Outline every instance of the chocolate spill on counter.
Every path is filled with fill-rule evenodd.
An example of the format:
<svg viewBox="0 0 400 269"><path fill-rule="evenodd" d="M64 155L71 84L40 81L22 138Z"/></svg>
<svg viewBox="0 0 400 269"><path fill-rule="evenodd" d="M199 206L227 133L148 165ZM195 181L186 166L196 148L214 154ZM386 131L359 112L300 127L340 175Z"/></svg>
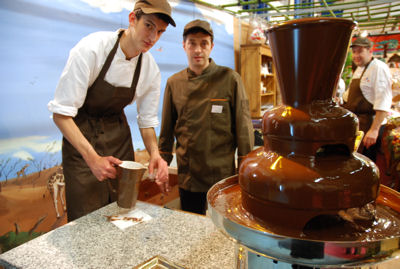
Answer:
<svg viewBox="0 0 400 269"><path fill-rule="evenodd" d="M120 220L136 222L142 222L143 218L129 217L124 216L124 217L122 216L115 215L111 216L104 216L108 219L107 220L111 222L112 221Z"/></svg>

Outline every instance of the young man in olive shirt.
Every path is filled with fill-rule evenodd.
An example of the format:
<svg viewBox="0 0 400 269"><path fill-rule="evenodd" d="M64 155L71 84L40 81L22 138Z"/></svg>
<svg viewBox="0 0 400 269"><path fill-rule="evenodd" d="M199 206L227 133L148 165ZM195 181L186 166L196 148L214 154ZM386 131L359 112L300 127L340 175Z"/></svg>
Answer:
<svg viewBox="0 0 400 269"><path fill-rule="evenodd" d="M168 79L164 95L163 111L159 145L160 154L169 164L172 159L172 150L175 137L176 141L176 152L180 197L182 210L201 214L205 214L206 206L206 194L210 187L217 182L236 173L235 156L236 148L239 159L252 150L254 142L253 128L251 122L248 101L242 81L238 73L229 68L217 65L209 56L213 48L213 31L207 21L195 20L185 26L183 36L183 47L187 55L189 67L175 74Z"/></svg>

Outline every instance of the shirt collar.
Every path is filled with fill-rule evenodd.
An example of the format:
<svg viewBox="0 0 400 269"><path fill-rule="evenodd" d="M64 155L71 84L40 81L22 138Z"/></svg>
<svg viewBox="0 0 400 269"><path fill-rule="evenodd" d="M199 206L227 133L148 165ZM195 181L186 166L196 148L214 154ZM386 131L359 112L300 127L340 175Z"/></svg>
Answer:
<svg viewBox="0 0 400 269"><path fill-rule="evenodd" d="M116 61L121 62L125 62L136 63L138 60L140 54L135 57L134 57L129 60L127 60L125 55L121 48L120 44L119 43L118 48L114 57Z"/></svg>
<svg viewBox="0 0 400 269"><path fill-rule="evenodd" d="M212 58L209 58L209 65L202 71L201 75L196 75L188 66L187 71L189 79L190 78L194 78L199 76L206 75L211 72L212 72L216 65Z"/></svg>

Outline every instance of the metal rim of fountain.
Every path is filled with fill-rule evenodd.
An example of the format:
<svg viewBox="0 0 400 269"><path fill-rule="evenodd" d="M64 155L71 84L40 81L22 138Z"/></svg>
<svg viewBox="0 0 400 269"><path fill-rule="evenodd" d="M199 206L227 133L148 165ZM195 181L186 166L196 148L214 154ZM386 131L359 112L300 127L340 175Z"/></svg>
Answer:
<svg viewBox="0 0 400 269"><path fill-rule="evenodd" d="M215 206L216 200L221 196L222 190L233 187L238 184L238 176L236 175L231 177L224 179L217 183L209 190L207 195L208 207L208 213L214 224L222 232L250 250L262 256L286 263L308 266L338 267L339 266L359 266L376 264L391 259L400 257L400 236L380 240L370 241L326 241L312 240L290 237L255 229L243 223L239 223L236 218L233 218L232 214ZM309 257L295 257L293 254L293 245L297 248L309 251ZM385 186L381 186L381 191L380 195L386 195L387 191L392 195L395 193L400 202L400 193L396 192ZM336 253L346 254L343 256L336 256L332 254L333 250ZM319 252L313 256L313 251ZM383 197L377 201L386 199Z"/></svg>

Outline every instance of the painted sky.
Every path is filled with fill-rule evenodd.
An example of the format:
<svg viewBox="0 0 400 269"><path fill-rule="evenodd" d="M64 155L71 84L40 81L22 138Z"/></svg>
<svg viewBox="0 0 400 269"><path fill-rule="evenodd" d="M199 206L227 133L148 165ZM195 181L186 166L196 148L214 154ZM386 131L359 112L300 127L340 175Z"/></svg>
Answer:
<svg viewBox="0 0 400 269"><path fill-rule="evenodd" d="M53 97L56 86L68 56L69 50L82 38L90 33L98 31L112 31L127 27L128 15L133 6L133 1L121 0L117 1L85 0L2 0L0 4L0 34L3 38L0 44L0 79L2 83L0 94L0 181L5 179L1 166L8 159L18 163L17 167L33 160L39 161L50 156L60 161L61 134L52 121L50 113L47 109L47 104ZM170 2L173 9L173 17L177 24L176 28L170 26L158 42L150 51L159 65L162 75L161 92L162 97L167 78L187 66L186 56L182 48L182 33L185 24L194 19L205 19L211 22L215 35L215 46L211 56L218 64L234 68L233 37L233 20L231 16L222 12L198 6L188 1ZM144 148L136 123L136 105L131 105L125 109L132 131L134 144L136 149ZM32 164L26 171L31 173L36 169ZM161 116L162 100L161 98L159 116Z"/></svg>

